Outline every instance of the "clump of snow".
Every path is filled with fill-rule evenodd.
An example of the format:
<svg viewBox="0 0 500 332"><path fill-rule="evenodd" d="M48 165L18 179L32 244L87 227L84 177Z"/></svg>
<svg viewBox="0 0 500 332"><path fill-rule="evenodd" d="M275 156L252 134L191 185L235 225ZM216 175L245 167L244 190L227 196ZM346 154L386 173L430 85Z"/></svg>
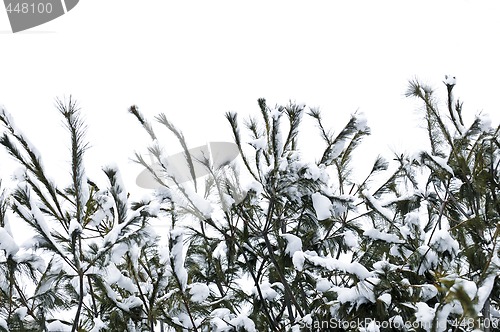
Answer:
<svg viewBox="0 0 500 332"><path fill-rule="evenodd" d="M297 271L303 271L303 266L305 262L305 256L304 252L300 251L296 251L298 252L295 252L292 258L292 261L294 266Z"/></svg>
<svg viewBox="0 0 500 332"><path fill-rule="evenodd" d="M444 83L447 85L456 85L456 77L451 75L445 75L445 79Z"/></svg>
<svg viewBox="0 0 500 332"><path fill-rule="evenodd" d="M224 319L226 319L231 315L231 311L229 309L225 308L216 308L218 309L214 309L211 314L212 317L216 317Z"/></svg>
<svg viewBox="0 0 500 332"><path fill-rule="evenodd" d="M385 293L378 297L378 300L382 301L387 306L389 306L392 302L392 298L391 294L387 293Z"/></svg>
<svg viewBox="0 0 500 332"><path fill-rule="evenodd" d="M433 236L430 242L431 247L438 252L442 253L446 251L452 254L456 254L459 250L459 245L457 241L451 237L450 233L446 230L442 229L436 231Z"/></svg>
<svg viewBox="0 0 500 332"><path fill-rule="evenodd" d="M106 323L103 322L100 318L96 317L94 319L93 317L94 326L90 332L98 332L102 330L102 329L106 329L108 327Z"/></svg>
<svg viewBox="0 0 500 332"><path fill-rule="evenodd" d="M141 200L144 202L149 202L145 208L150 215L156 216L160 213L161 205L158 201L154 200L153 199L148 197L145 197Z"/></svg>
<svg viewBox="0 0 500 332"><path fill-rule="evenodd" d="M327 197L318 192L313 194L312 193L311 197L316 214L317 219L320 220L324 220L329 218L333 215L330 209L332 205L330 199Z"/></svg>
<svg viewBox="0 0 500 332"><path fill-rule="evenodd" d="M492 123L491 119L488 115L484 114L480 114L482 115L478 115L477 118L480 122L480 127L482 132L489 132L492 128Z"/></svg>
<svg viewBox="0 0 500 332"><path fill-rule="evenodd" d="M193 325L190 318L187 314L183 313L181 313L176 317L172 317L172 321L176 324L182 326L187 329L192 329L193 327Z"/></svg>
<svg viewBox="0 0 500 332"><path fill-rule="evenodd" d="M282 110L280 108L276 108L272 110L271 111L270 113L273 120L277 120L281 117L282 113Z"/></svg>
<svg viewBox="0 0 500 332"><path fill-rule="evenodd" d="M244 315L240 315L230 320L229 324L237 328L242 328L246 330L248 332L254 332L256 331L255 324L251 319Z"/></svg>
<svg viewBox="0 0 500 332"><path fill-rule="evenodd" d="M187 185L182 185L182 196L185 196L181 199L187 199L192 205L191 207L197 212L201 213L201 217L206 219L210 218L213 208L210 201L206 199L196 192L191 186ZM184 207L185 203L179 200L180 205Z"/></svg>
<svg viewBox="0 0 500 332"><path fill-rule="evenodd" d="M221 193L220 200L221 198L221 203L225 211L229 210L230 207L236 202L234 198L228 194L226 193Z"/></svg>
<svg viewBox="0 0 500 332"><path fill-rule="evenodd" d="M378 271L393 271L397 269L398 267L399 266L390 263L390 262L386 260L382 260L374 263L373 264L373 268Z"/></svg>
<svg viewBox="0 0 500 332"><path fill-rule="evenodd" d="M20 318L18 319L23 320L27 314L28 309L25 307L19 307L13 312Z"/></svg>
<svg viewBox="0 0 500 332"><path fill-rule="evenodd" d="M6 320L1 317L0 318L0 327L1 327L7 331L9 331L8 325Z"/></svg>
<svg viewBox="0 0 500 332"><path fill-rule="evenodd" d="M391 221L394 219L394 215L392 211L382 206L378 200L376 199L366 190L366 189L362 191L362 195L364 196L377 212L381 214L384 218Z"/></svg>
<svg viewBox="0 0 500 332"><path fill-rule="evenodd" d="M413 211L414 212L407 213L404 218L404 225L400 227L401 234L405 236L405 239L410 238L415 238L417 237L424 241L425 236L425 232L422 231L422 227L419 212Z"/></svg>
<svg viewBox="0 0 500 332"><path fill-rule="evenodd" d="M421 245L417 250L422 256L422 262L417 272L421 275L422 274L426 271L432 269L436 267L439 261L439 258L436 252L430 248L426 245Z"/></svg>
<svg viewBox="0 0 500 332"><path fill-rule="evenodd" d="M449 189L451 193L455 193L459 191L463 184L463 181L458 178L454 177L450 180L450 185Z"/></svg>
<svg viewBox="0 0 500 332"><path fill-rule="evenodd" d="M278 294L275 289L273 289L271 284L268 282L264 282L259 285L260 291L262 295L263 298L270 301L274 300L278 295ZM257 287L253 287L252 292L255 296L258 296L258 291Z"/></svg>
<svg viewBox="0 0 500 332"><path fill-rule="evenodd" d="M430 155L430 156L433 160L435 162L442 168L444 169L453 176L454 176L454 173L452 168L447 164L447 160L444 158L437 156Z"/></svg>
<svg viewBox="0 0 500 332"><path fill-rule="evenodd" d="M331 211L333 211L334 216L339 216L347 212L347 204L346 206L345 202L341 202L337 200L335 200L332 202L332 206Z"/></svg>
<svg viewBox="0 0 500 332"><path fill-rule="evenodd" d="M119 263L122 258L128 250L128 246L126 243L122 242L120 242L112 247L111 252L111 262L115 263L115 264Z"/></svg>
<svg viewBox="0 0 500 332"><path fill-rule="evenodd" d="M181 287L183 291L186 289L188 276L187 271L184 266L183 240L183 234L182 230L175 229L170 232L171 238L173 245L171 250L170 255L173 261L173 268L176 275L179 280Z"/></svg>
<svg viewBox="0 0 500 332"><path fill-rule="evenodd" d="M69 281L72 286L76 294L80 294L80 280L77 278L73 278ZM83 296L86 296L88 291L88 286L87 279L84 279L83 284L82 291L83 289Z"/></svg>
<svg viewBox="0 0 500 332"><path fill-rule="evenodd" d="M12 259L18 263L24 263L28 264L34 269L41 273L43 273L44 272L46 267L45 262L42 257L39 256L28 252L23 252L19 251Z"/></svg>
<svg viewBox="0 0 500 332"><path fill-rule="evenodd" d="M399 231L403 238L406 239L409 237L407 236L411 236L413 235L410 230L407 226L400 226L399 229Z"/></svg>
<svg viewBox="0 0 500 332"><path fill-rule="evenodd" d="M229 328L227 323L231 318L231 312L229 309L225 308L217 308L212 311L211 316L212 317L210 321L211 325L215 327L215 331L224 331Z"/></svg>
<svg viewBox="0 0 500 332"><path fill-rule="evenodd" d="M108 283L104 283L104 285L106 292L107 295L113 302L117 303L118 294L114 291Z"/></svg>
<svg viewBox="0 0 500 332"><path fill-rule="evenodd" d="M304 174L304 178L309 179L311 179L315 181L319 179L323 172L316 164L310 163L312 164L307 165L306 170Z"/></svg>
<svg viewBox="0 0 500 332"><path fill-rule="evenodd" d="M249 144L257 150L261 150L265 149L267 144L267 140L265 136L263 136L256 139L249 141L248 144Z"/></svg>
<svg viewBox="0 0 500 332"><path fill-rule="evenodd" d="M371 238L375 240L381 240L390 243L404 243L404 241L400 240L398 236L394 234L384 233L374 228L373 228L365 230L363 234L363 235Z"/></svg>
<svg viewBox="0 0 500 332"><path fill-rule="evenodd" d="M355 117L355 125L357 130L360 131L366 131L368 127L367 124L367 120L364 114L363 113L353 115L354 119Z"/></svg>
<svg viewBox="0 0 500 332"><path fill-rule="evenodd" d="M128 252L130 256L130 260L132 264L134 270L138 270L138 262L139 260L140 250L139 246L135 243L133 243L133 244L129 246L129 250Z"/></svg>
<svg viewBox="0 0 500 332"><path fill-rule="evenodd" d="M316 290L320 292L325 292L332 288L333 284L327 279L325 278L320 278L316 283Z"/></svg>
<svg viewBox="0 0 500 332"><path fill-rule="evenodd" d="M112 171L114 174L114 178L115 182L114 187L115 187L120 201L125 202L127 201L127 193L125 189L126 188L123 181L118 165L115 163L109 163L104 169Z"/></svg>
<svg viewBox="0 0 500 332"><path fill-rule="evenodd" d="M302 242L300 238L292 234L281 234L281 238L282 237L287 241L287 245L285 251L291 257L298 251L302 251Z"/></svg>
<svg viewBox="0 0 500 332"><path fill-rule="evenodd" d="M134 323L130 317L127 323L127 332L138 332Z"/></svg>
<svg viewBox="0 0 500 332"><path fill-rule="evenodd" d="M216 247L212 253L212 257L216 259L222 260L226 259L227 255L227 245L225 241L221 241Z"/></svg>
<svg viewBox="0 0 500 332"><path fill-rule="evenodd" d="M70 326L64 324L58 320L54 320L54 321L46 325L48 331L53 331L55 332L60 331L58 332L66 331L70 330Z"/></svg>
<svg viewBox="0 0 500 332"><path fill-rule="evenodd" d="M123 275L119 269L117 268L115 264L111 263L110 263L106 270L106 281L111 285L116 284L121 288L130 292L131 293L137 292L137 287L130 278L127 277Z"/></svg>
<svg viewBox="0 0 500 332"><path fill-rule="evenodd" d="M249 191L253 191L258 195L263 192L263 188L261 183L257 181L249 181L244 187L244 191L248 192Z"/></svg>
<svg viewBox="0 0 500 332"><path fill-rule="evenodd" d="M341 303L345 303L350 302L354 303L358 301L360 298L360 296L356 288L357 287L348 288L350 287L336 287L336 286L332 288L337 294L337 300Z"/></svg>
<svg viewBox="0 0 500 332"><path fill-rule="evenodd" d="M435 309L428 306L425 302L419 302L415 304L417 309L415 313L416 320L420 325L423 328L427 331L430 331L435 314Z"/></svg>
<svg viewBox="0 0 500 332"><path fill-rule="evenodd" d="M405 215L404 221L405 225L411 225L415 226L420 227L420 217L418 212L410 212Z"/></svg>
<svg viewBox="0 0 500 332"><path fill-rule="evenodd" d="M85 174L85 170L83 164L78 171L80 175L80 196L79 198L81 206L85 209L85 207L90 197L89 185L88 185L87 181L87 177Z"/></svg>
<svg viewBox="0 0 500 332"><path fill-rule="evenodd" d="M305 260L306 260L315 265L323 267L331 271L335 270L353 274L357 276L361 281L369 277L373 276L373 273L369 272L363 265L357 262L350 262L330 257L322 257L309 253L305 253L301 251L297 251L293 256L292 260L294 265L297 270L302 271Z"/></svg>
<svg viewBox="0 0 500 332"><path fill-rule="evenodd" d="M0 228L0 250L2 249L6 251L6 256L13 256L19 251L19 247L15 242L11 235L4 228Z"/></svg>
<svg viewBox="0 0 500 332"><path fill-rule="evenodd" d="M117 306L124 310L128 312L132 309L136 308L141 307L143 303L138 297L134 296L131 296L127 298L121 303L120 302L116 302Z"/></svg>
<svg viewBox="0 0 500 332"><path fill-rule="evenodd" d="M76 232L77 234L82 232L82 227L80 223L75 219L77 218L72 218L70 222L70 223L69 227L68 232L70 235L70 236L74 234Z"/></svg>
<svg viewBox="0 0 500 332"><path fill-rule="evenodd" d="M403 244L395 244L391 246L390 250L390 254L396 257L400 257L401 258L406 259L412 255L413 253L413 251L408 248Z"/></svg>
<svg viewBox="0 0 500 332"><path fill-rule="evenodd" d="M12 174L12 179L17 181L22 182L27 180L27 171L26 167L22 166L23 167L18 167Z"/></svg>
<svg viewBox="0 0 500 332"><path fill-rule="evenodd" d="M114 208L114 203L112 199L108 195L101 190L96 193L96 200L101 208L99 209L92 215L91 220L87 225L91 227L96 227L107 217L111 219L113 218L112 211L113 206Z"/></svg>
<svg viewBox="0 0 500 332"><path fill-rule="evenodd" d="M51 264L50 273L53 274L57 274L61 272L64 268L64 262L62 258L55 256L51 259L50 264Z"/></svg>
<svg viewBox="0 0 500 332"><path fill-rule="evenodd" d="M127 223L115 223L112 228L105 236L103 240L104 247L105 246L109 246L115 244L122 230L126 225L127 227Z"/></svg>
<svg viewBox="0 0 500 332"><path fill-rule="evenodd" d="M190 285L190 287L189 292L191 296L191 301L198 303L204 302L207 297L208 297L210 292L209 288L206 284L200 283L194 283Z"/></svg>
<svg viewBox="0 0 500 332"><path fill-rule="evenodd" d="M434 285L430 284L424 284L420 286L420 292L421 290L420 297L423 301L426 301L434 297L438 294L438 290L437 289Z"/></svg>
<svg viewBox="0 0 500 332"><path fill-rule="evenodd" d="M340 140L336 142L331 147L328 156L328 163L339 157L343 150L344 150L345 144L346 143L345 140Z"/></svg>
<svg viewBox="0 0 500 332"><path fill-rule="evenodd" d="M481 286L478 288L477 293L477 298L478 300L476 306L476 312L479 312L483 308L486 301L489 297L493 288L498 272L496 273L490 273L487 278L483 281Z"/></svg>
<svg viewBox="0 0 500 332"><path fill-rule="evenodd" d="M346 245L351 248L357 248L358 246L357 236L350 230L348 230L343 233L343 238Z"/></svg>
<svg viewBox="0 0 500 332"><path fill-rule="evenodd" d="M460 278L455 278L455 282L451 288L452 292L453 291L463 290L472 301L476 296L478 289L477 290L477 285L473 282L472 281Z"/></svg>
<svg viewBox="0 0 500 332"><path fill-rule="evenodd" d="M106 267L106 282L111 285L115 284L120 279L122 275L120 271L116 266L115 264L111 263Z"/></svg>

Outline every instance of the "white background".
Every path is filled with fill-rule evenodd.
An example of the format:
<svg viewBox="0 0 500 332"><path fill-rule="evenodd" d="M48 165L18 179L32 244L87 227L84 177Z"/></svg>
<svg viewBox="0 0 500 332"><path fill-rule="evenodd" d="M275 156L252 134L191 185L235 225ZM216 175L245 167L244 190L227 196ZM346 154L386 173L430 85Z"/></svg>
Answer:
<svg viewBox="0 0 500 332"><path fill-rule="evenodd" d="M229 110L245 115L258 113L257 98L264 97L271 104L286 104L290 100L321 108L330 127L340 129L352 112L358 110L365 114L373 133L365 148L368 160L379 153L411 151L422 147L422 119L415 101L403 97L409 80L417 77L435 87L445 102L444 74L457 76L456 95L464 101L465 118L469 120L480 111L487 113L498 123L499 59L498 34L500 26L498 1L224 1L170 1L82 0L75 8L60 18L22 33L11 33L6 12L0 7L0 101L14 117L17 124L42 153L49 173L57 179L68 176L69 143L54 103L55 98L66 98L71 95L78 100L89 128L87 136L91 146L85 164L91 178L100 177L100 167L114 161L122 168L129 192L135 189L135 178L142 168L129 161L136 149L144 152L149 139L135 119L127 113L128 106L136 103L149 118L163 111L185 134L191 147L211 141L231 140L231 132L223 116ZM0 155L0 174L5 178L12 172L3 150ZM180 151L177 145L166 142L173 153Z"/></svg>

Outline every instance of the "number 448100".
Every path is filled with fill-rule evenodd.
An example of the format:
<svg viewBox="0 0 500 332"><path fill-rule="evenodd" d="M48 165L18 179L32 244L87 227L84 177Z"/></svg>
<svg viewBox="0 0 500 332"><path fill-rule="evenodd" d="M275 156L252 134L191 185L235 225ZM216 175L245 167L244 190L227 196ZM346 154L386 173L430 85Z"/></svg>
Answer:
<svg viewBox="0 0 500 332"><path fill-rule="evenodd" d="M50 14L52 11L52 4L50 3L37 3L39 4L31 3L32 4L26 3L18 3L14 5L11 4L13 3L8 3L6 9L9 14L12 13L18 13L29 14L27 13L36 14L43 14L45 13Z"/></svg>

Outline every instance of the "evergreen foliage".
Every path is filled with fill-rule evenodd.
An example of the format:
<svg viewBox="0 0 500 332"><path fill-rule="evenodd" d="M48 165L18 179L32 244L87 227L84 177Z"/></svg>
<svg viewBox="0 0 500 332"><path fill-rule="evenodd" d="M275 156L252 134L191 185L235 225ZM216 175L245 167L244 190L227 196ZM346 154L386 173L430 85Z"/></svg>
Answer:
<svg viewBox="0 0 500 332"><path fill-rule="evenodd" d="M270 108L264 99L258 99L259 115L241 122L236 113L225 114L242 160L215 167L209 155L201 161L191 157L185 135L161 113L154 119L181 144L192 181L181 182L169 168L165 147L159 143L154 127L134 105L129 109L153 141L147 150L157 167L152 165L138 152L135 160L149 170L160 186L150 197L131 203L116 165L102 167L109 183L99 185L88 179L85 170L85 128L74 100L56 102L67 127L70 141L70 184L65 186L48 177L40 155L4 109L0 109L0 119L5 129L0 142L20 167L14 188L4 188L0 197L0 331L441 331L494 331L500 317L499 248L500 222L500 160L499 127L494 127L480 114L468 125L462 116L463 104L453 97L454 78L446 77L447 110L439 109L433 89L415 80L410 82L406 95L420 99L430 146L410 155L396 155L392 164L379 156L366 176L356 174L356 149L371 132L362 114L353 114L347 123L335 132L326 127L320 112L295 103ZM303 136L306 116L313 121L325 147L315 160L308 160L302 152L307 146ZM37 236L30 243L18 244L13 236L10 219L28 224ZM195 163L202 163L209 172L203 179L196 178ZM153 219L167 225L166 233L151 226Z"/></svg>

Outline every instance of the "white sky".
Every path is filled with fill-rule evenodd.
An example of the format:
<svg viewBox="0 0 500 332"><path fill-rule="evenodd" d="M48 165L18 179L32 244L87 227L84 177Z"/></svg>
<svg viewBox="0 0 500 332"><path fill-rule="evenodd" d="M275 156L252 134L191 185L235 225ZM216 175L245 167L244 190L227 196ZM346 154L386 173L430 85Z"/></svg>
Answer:
<svg viewBox="0 0 500 332"><path fill-rule="evenodd" d="M100 177L100 166L116 161L124 173L128 190L133 191L136 176L142 169L128 160L136 149L144 151L148 140L135 119L125 111L131 104L138 104L142 112L150 116L163 112L183 131L192 147L211 141L231 140L230 129L223 116L226 111L236 111L244 115L258 112L257 98L264 97L272 105L293 100L322 108L328 126L339 129L355 110L364 111L374 136L367 144L367 154L389 153L388 147L399 151L419 147L419 117L415 111L416 104L403 96L408 80L417 77L437 88L445 101L445 87L441 82L445 74L457 75L456 95L463 100L467 119L482 110L490 114L495 124L499 121L497 97L500 73L498 40L500 3L496 1L257 1L164 1L82 0L73 10L56 20L22 33L12 34L5 11L0 7L0 101L13 115L17 124L43 154L49 173L56 178L68 172L65 162L69 160L67 136L54 105L54 98L72 95L78 100L89 128L87 137L92 146L86 164L90 177ZM0 152L0 173L4 178L10 171L5 164L5 153ZM172 153L178 152L180 148L173 146Z"/></svg>

